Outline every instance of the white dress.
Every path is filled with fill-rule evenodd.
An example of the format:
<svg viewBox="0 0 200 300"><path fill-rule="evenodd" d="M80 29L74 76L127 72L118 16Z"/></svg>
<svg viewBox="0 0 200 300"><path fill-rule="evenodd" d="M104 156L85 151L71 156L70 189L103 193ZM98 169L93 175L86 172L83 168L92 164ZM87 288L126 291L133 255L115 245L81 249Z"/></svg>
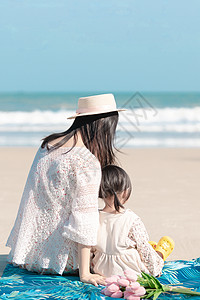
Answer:
<svg viewBox="0 0 200 300"><path fill-rule="evenodd" d="M96 157L85 147L75 147L68 154L64 153L71 148L67 147L60 148L49 153L46 148L43 149L40 147L36 155L29 173L14 226L11 232L6 245L11 248L8 259L9 262L23 267L29 270L44 273L56 273L61 274L65 271L70 271L78 268L78 260L77 243L88 245L95 245L97 241L98 222L98 195L101 178L101 168L100 163Z"/></svg>
<svg viewBox="0 0 200 300"><path fill-rule="evenodd" d="M108 277L112 275L123 275L123 271L127 269L135 270L138 275L142 271L155 276L160 275L164 264L163 260L156 252L148 242L149 238L144 225L140 218L128 208L124 212L115 214L102 211L99 211L99 217L100 221L98 233L97 245L93 248L94 252L94 256L91 263L94 272Z"/></svg>

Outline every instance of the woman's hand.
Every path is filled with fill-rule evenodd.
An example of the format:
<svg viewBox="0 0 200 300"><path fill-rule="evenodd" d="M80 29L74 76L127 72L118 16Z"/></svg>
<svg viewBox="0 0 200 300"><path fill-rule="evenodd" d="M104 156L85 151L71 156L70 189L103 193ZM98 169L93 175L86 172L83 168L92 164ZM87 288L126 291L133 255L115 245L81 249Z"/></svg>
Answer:
<svg viewBox="0 0 200 300"><path fill-rule="evenodd" d="M94 274L90 273L90 251L91 247L86 245L78 244L78 250L79 268L79 272L80 280L83 282L92 284L96 286L99 284L105 285L105 281L104 277L98 274Z"/></svg>
<svg viewBox="0 0 200 300"><path fill-rule="evenodd" d="M82 275L80 278L81 281L85 283L93 284L94 286L98 286L98 284L102 285L106 285L105 281L105 277L102 276L98 274L94 274L90 273L86 275Z"/></svg>

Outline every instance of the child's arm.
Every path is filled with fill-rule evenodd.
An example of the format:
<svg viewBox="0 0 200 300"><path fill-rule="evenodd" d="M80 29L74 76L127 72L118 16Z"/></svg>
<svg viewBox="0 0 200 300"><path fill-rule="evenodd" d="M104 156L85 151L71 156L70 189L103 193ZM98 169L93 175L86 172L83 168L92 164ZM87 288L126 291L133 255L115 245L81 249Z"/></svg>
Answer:
<svg viewBox="0 0 200 300"><path fill-rule="evenodd" d="M80 244L78 244L78 251L79 269L79 274L81 282L90 283L96 286L99 284L105 285L104 277L98 274L91 274L90 271L90 251L91 247Z"/></svg>
<svg viewBox="0 0 200 300"><path fill-rule="evenodd" d="M152 247L149 243L149 239L148 234L144 225L140 218L137 218L134 222L129 232L129 233L128 237L136 243L136 248L140 256L142 261L146 267L153 276L157 276L161 274L162 269L164 265L164 261L163 260L159 255Z"/></svg>

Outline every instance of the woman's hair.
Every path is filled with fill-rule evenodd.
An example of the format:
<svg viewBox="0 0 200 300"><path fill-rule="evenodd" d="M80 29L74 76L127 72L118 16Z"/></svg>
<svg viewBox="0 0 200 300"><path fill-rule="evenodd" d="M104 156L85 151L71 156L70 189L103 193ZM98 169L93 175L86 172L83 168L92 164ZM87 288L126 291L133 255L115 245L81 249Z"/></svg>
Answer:
<svg viewBox="0 0 200 300"><path fill-rule="evenodd" d="M76 117L73 123L70 128L63 132L59 133L54 133L44 138L41 146L42 148L46 147L50 152L62 146L72 137L74 138L73 145L70 150L65 153L67 153L74 148L77 142L77 133L80 132L84 145L89 149L91 153L95 155L100 162L102 168L103 167L108 164L111 164L115 162L116 157L113 150L115 149L120 152L114 145L115 133L118 121L119 116L117 111L112 112L97 114L93 115L81 116ZM54 140L63 137L61 140L49 148L49 143Z"/></svg>
<svg viewBox="0 0 200 300"><path fill-rule="evenodd" d="M102 175L101 182L99 190L99 197L103 199L114 195L114 206L116 211L119 212L120 207L124 208L118 198L117 193L121 193L125 191L127 192L127 196L125 201L127 201L130 196L132 189L132 187L130 179L127 173L121 167L114 165L106 165L102 170Z"/></svg>

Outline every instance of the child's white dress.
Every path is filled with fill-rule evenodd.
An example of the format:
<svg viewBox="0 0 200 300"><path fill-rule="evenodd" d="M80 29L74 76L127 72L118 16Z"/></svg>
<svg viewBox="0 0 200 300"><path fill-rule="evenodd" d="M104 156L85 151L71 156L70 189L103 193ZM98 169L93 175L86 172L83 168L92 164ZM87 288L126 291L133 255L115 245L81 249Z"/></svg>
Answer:
<svg viewBox="0 0 200 300"><path fill-rule="evenodd" d="M127 269L135 270L138 275L141 271L152 274L154 276L160 275L164 264L163 260L156 252L148 242L149 238L147 232L143 223L139 217L128 208L124 212L115 214L99 211L99 217L100 221L98 233L97 244L94 251L94 257L92 260L92 267L94 272L105 276L118 275L123 275L123 271Z"/></svg>
<svg viewBox="0 0 200 300"><path fill-rule="evenodd" d="M69 153L65 154L71 148L67 147L65 148L60 148L49 153L46 149L39 148L30 170L15 223L7 242L7 246L11 248L8 261L12 263L23 267L31 271L62 274L65 270L70 271L78 268L78 258L77 243L88 245L95 245L97 240L98 223L98 194L101 177L101 167L97 158L85 147L75 147Z"/></svg>

